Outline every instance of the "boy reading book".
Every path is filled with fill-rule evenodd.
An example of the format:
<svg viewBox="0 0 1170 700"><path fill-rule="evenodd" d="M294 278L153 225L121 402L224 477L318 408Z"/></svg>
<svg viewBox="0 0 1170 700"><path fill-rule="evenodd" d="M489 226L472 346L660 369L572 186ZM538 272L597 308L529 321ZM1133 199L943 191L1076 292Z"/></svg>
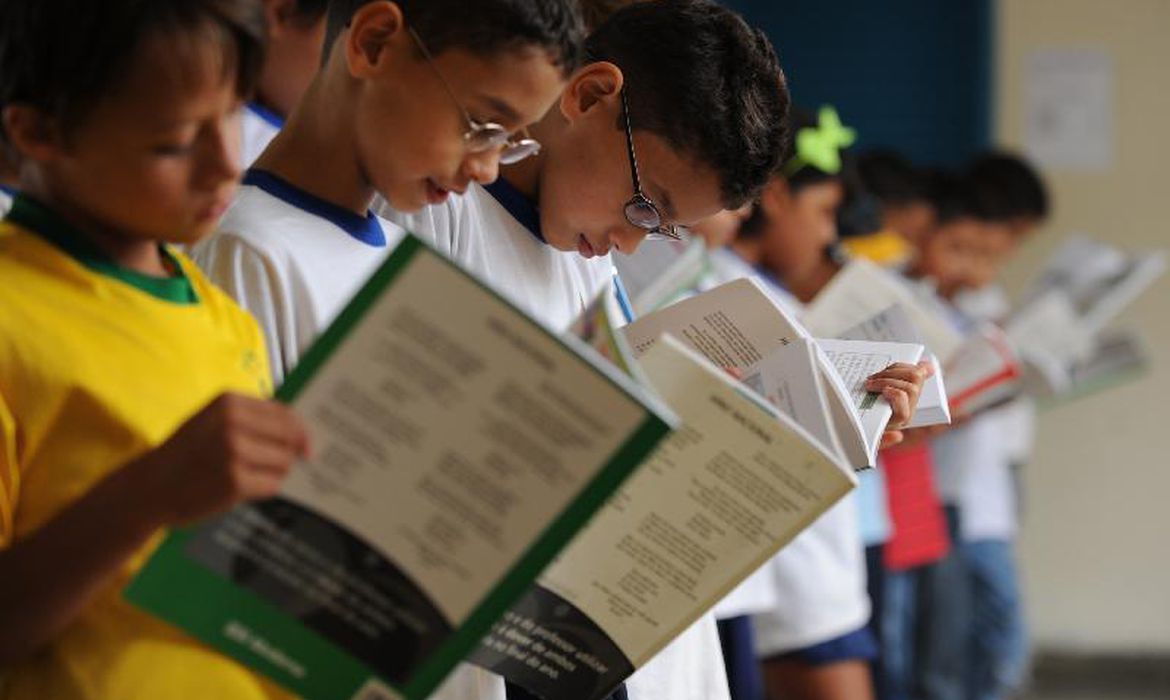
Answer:
<svg viewBox="0 0 1170 700"><path fill-rule="evenodd" d="M276 491L293 461L307 452L307 437L290 410L259 398L271 388L262 336L253 319L207 281L171 244L191 244L211 231L237 185L237 112L254 84L263 53L262 8L253 0L173 0L163 3L73 0L7 0L0 5L0 103L4 146L19 155L21 191L0 233L0 462L0 669L6 698L38 700L208 697L257 700L285 695L240 666L123 601L121 589L146 558L162 529L222 511L241 501L268 497Z"/></svg>

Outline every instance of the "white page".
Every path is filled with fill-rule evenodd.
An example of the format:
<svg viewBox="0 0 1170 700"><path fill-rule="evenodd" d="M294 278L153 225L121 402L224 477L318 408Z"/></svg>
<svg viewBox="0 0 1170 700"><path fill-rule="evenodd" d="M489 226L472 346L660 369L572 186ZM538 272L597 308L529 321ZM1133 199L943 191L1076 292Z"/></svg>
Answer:
<svg viewBox="0 0 1170 700"><path fill-rule="evenodd" d="M736 369L749 373L767 356L801 339L811 339L804 327L775 302L757 279L741 278L676 303L641 318L622 329L635 353L640 354L652 347L664 334L672 335L719 367ZM850 465L858 470L874 465L860 420L853 407L853 402L829 361L817 348L817 359L825 401L829 409L838 441Z"/></svg>
<svg viewBox="0 0 1170 700"><path fill-rule="evenodd" d="M643 317L622 329L636 355L642 354L655 344L662 335L669 334L701 354L718 367L746 370L776 349L799 338L809 337L803 326L791 317L773 300L757 280L746 278L733 281L666 307Z"/></svg>
<svg viewBox="0 0 1170 700"><path fill-rule="evenodd" d="M998 403L1017 388L1022 372L1021 362L1006 335L1000 328L990 323L981 323L947 365L948 388L955 408L966 413L972 413L984 407Z"/></svg>
<svg viewBox="0 0 1170 700"><path fill-rule="evenodd" d="M743 383L808 431L828 450L841 456L843 463L847 463L844 451L834 429L832 417L825 399L825 392L817 359L817 346L813 340L800 339L781 347L745 371Z"/></svg>
<svg viewBox="0 0 1170 700"><path fill-rule="evenodd" d="M843 339L925 344L902 304L895 304L838 335ZM906 427L911 428L949 424L951 419L948 397L942 365L935 353L928 353L928 358L934 369L934 374L924 382L914 416Z"/></svg>
<svg viewBox="0 0 1170 700"><path fill-rule="evenodd" d="M1051 289L1017 312L1007 323L1005 330L1011 341L1023 357L1030 362L1069 367L1074 363L1087 357L1092 349L1092 334L1081 324L1076 310L1070 298L1058 289Z"/></svg>
<svg viewBox="0 0 1170 700"><path fill-rule="evenodd" d="M901 362L915 364L921 359L925 350L923 345L834 339L818 339L817 344L830 360L848 391L853 407L860 419L865 440L867 467L876 464L876 454L883 434L892 415L892 408L882 395L868 392L864 387L868 378L892 364Z"/></svg>
<svg viewBox="0 0 1170 700"><path fill-rule="evenodd" d="M818 338L833 338L897 304L902 306L931 352L945 361L961 344L962 336L950 326L941 307L891 272L863 259L855 259L848 264L811 303L802 319L810 332Z"/></svg>
<svg viewBox="0 0 1170 700"><path fill-rule="evenodd" d="M1167 264L1165 251L1132 254L1083 234L1078 234L1069 237L1052 253L1025 298L1027 302L1024 308L1048 293L1058 290L1067 296L1087 334L1094 334L1102 331L1106 326L1165 272Z"/></svg>

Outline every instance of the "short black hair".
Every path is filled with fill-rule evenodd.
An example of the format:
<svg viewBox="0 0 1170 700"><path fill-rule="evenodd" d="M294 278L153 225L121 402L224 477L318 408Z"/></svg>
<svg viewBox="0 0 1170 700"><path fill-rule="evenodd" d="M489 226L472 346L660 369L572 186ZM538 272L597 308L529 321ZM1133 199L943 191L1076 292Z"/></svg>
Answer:
<svg viewBox="0 0 1170 700"><path fill-rule="evenodd" d="M936 213L936 219L939 224L945 224L961 218L967 218L987 222L1005 222L1009 219L998 192L971 178L969 172L938 168L928 172L929 188L929 200Z"/></svg>
<svg viewBox="0 0 1170 700"><path fill-rule="evenodd" d="M311 25L325 18L330 3L329 0L297 0L295 10L296 15L299 21L307 25Z"/></svg>
<svg viewBox="0 0 1170 700"><path fill-rule="evenodd" d="M967 176L980 187L987 191L987 196L995 198L990 205L1002 208L1004 216L1011 218L1022 217L1042 221L1048 217L1050 208L1047 190L1039 173L1023 158L1006 152L989 152L975 159L969 166Z"/></svg>
<svg viewBox="0 0 1170 700"><path fill-rule="evenodd" d="M449 48L461 48L481 56L491 55L507 50L530 46L544 49L567 76L579 66L582 58L582 43L585 31L577 0L392 0L401 10L406 22L420 35L430 52L436 55ZM376 0L330 0L325 45L328 50L359 9Z"/></svg>
<svg viewBox="0 0 1170 700"><path fill-rule="evenodd" d="M45 112L68 130L83 120L96 102L116 88L129 72L144 42L157 36L188 37L190 41L173 42L177 51L189 50L201 40L220 42L225 70L232 70L240 97L250 96L262 65L266 39L264 15L260 0L0 0L0 111L11 104L27 104Z"/></svg>
<svg viewBox="0 0 1170 700"><path fill-rule="evenodd" d="M892 150L878 149L861 153L857 159L857 170L862 186L878 200L884 207L899 207L929 201L929 189L925 173L900 154Z"/></svg>
<svg viewBox="0 0 1170 700"><path fill-rule="evenodd" d="M580 0L582 14L587 30L591 32L597 28L616 11L632 3L649 0Z"/></svg>
<svg viewBox="0 0 1170 700"><path fill-rule="evenodd" d="M789 93L772 44L763 33L748 26L737 13L707 0L659 0L635 3L617 11L585 41L588 60L614 62L624 73L632 127L658 135L673 147L714 170L719 177L724 208L733 209L755 198L779 167L788 132Z"/></svg>

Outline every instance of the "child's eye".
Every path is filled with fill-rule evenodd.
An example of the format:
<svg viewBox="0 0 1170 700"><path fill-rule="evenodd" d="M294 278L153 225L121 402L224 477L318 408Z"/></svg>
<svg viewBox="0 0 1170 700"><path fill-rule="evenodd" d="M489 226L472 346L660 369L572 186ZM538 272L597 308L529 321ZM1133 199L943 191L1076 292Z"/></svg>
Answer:
<svg viewBox="0 0 1170 700"><path fill-rule="evenodd" d="M152 152L157 155L167 157L175 157L188 155L194 148L194 141L183 141L181 142L172 142L157 144L152 148Z"/></svg>

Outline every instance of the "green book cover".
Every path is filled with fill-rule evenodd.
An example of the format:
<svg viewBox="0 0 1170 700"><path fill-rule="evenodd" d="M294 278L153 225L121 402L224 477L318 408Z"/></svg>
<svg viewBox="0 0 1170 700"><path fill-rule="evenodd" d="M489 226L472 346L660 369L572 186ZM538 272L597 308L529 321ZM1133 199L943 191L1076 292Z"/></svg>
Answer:
<svg viewBox="0 0 1170 700"><path fill-rule="evenodd" d="M665 436L675 420L628 379L611 370L584 345L554 335L415 238L408 236L314 345L278 392L278 398L294 406L313 432L314 456L294 468L277 499L244 505L202 524L172 531L125 592L129 600L309 700L425 699Z"/></svg>

